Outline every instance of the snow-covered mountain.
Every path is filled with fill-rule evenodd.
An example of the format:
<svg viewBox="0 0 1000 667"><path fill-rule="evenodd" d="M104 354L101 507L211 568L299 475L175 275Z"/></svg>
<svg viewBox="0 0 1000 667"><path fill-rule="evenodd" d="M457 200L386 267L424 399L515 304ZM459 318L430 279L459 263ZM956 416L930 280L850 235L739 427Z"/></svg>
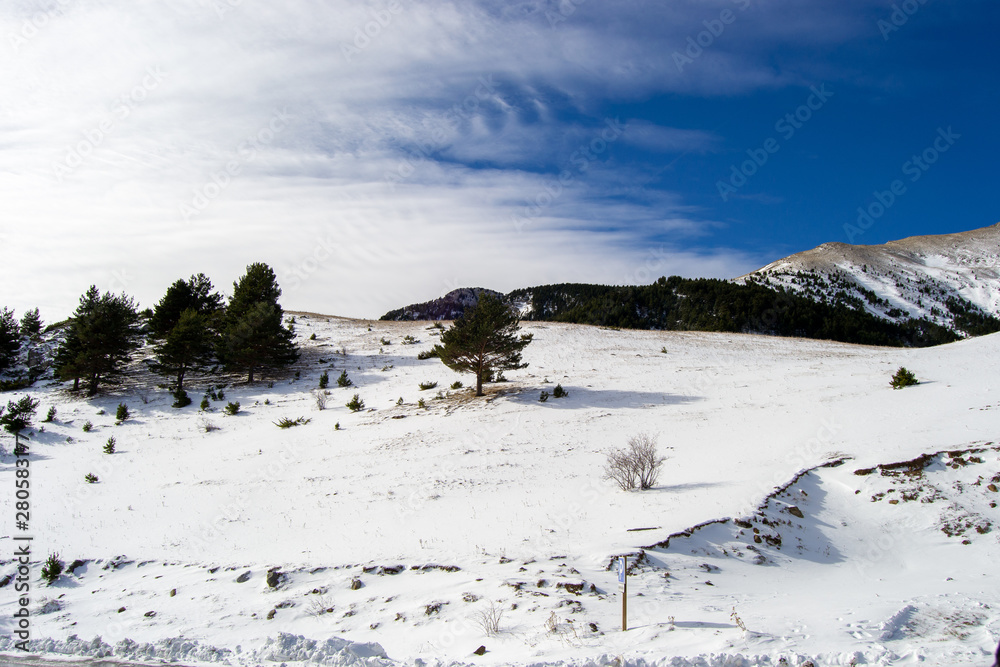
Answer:
<svg viewBox="0 0 1000 667"><path fill-rule="evenodd" d="M900 321L910 318L929 320L966 336L984 332L979 329L986 316L1000 317L1000 223L989 227L955 234L912 237L879 245L865 246L833 242L784 258L739 278L735 282L753 281L770 287L784 287L818 301L842 302L889 320Z"/></svg>

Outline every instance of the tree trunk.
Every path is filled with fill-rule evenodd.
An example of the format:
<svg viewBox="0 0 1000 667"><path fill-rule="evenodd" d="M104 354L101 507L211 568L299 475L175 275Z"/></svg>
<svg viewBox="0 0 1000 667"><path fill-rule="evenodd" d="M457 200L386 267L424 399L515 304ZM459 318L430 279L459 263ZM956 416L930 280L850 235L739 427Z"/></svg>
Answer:
<svg viewBox="0 0 1000 667"><path fill-rule="evenodd" d="M79 384L80 378L76 376L73 380L73 387L74 388L71 390L75 392L79 390Z"/></svg>
<svg viewBox="0 0 1000 667"><path fill-rule="evenodd" d="M250 367L248 375L248 383L253 383L254 381L254 369Z"/></svg>
<svg viewBox="0 0 1000 667"><path fill-rule="evenodd" d="M481 369L476 376L477 381L476 392L476 396L484 396L483 387L483 372Z"/></svg>
<svg viewBox="0 0 1000 667"><path fill-rule="evenodd" d="M183 383L185 372L183 369L178 372L177 383L177 391L179 395L183 390Z"/></svg>

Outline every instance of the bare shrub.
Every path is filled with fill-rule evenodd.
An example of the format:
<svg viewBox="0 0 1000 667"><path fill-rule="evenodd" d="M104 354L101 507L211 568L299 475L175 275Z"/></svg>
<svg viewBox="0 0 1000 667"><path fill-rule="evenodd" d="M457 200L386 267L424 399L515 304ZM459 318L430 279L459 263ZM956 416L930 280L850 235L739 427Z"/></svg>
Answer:
<svg viewBox="0 0 1000 667"><path fill-rule="evenodd" d="M322 389L314 392L315 399L317 408L321 411L326 409L327 405L327 401L329 394L328 390Z"/></svg>
<svg viewBox="0 0 1000 667"><path fill-rule="evenodd" d="M216 431L220 430L220 427L211 422L206 419L202 419L204 420L199 420L199 428L207 433Z"/></svg>
<svg viewBox="0 0 1000 667"><path fill-rule="evenodd" d="M559 621L558 617L556 616L555 612L551 612L550 616L548 618L545 623L546 630L550 633L555 633L558 631Z"/></svg>
<svg viewBox="0 0 1000 667"><path fill-rule="evenodd" d="M644 490L652 488L657 482L662 464L666 458L658 456L655 437L645 434L637 434L629 439L626 449L614 449L608 452L605 467L604 479L611 479L623 490L639 489Z"/></svg>
<svg viewBox="0 0 1000 667"><path fill-rule="evenodd" d="M335 608L333 603L329 596L323 592L310 600L308 613L314 617L318 617L328 613L333 613Z"/></svg>
<svg viewBox="0 0 1000 667"><path fill-rule="evenodd" d="M482 630L487 637L494 637L500 633L500 626L504 612L504 610L491 601L489 607L484 608L479 610L474 617L477 624Z"/></svg>

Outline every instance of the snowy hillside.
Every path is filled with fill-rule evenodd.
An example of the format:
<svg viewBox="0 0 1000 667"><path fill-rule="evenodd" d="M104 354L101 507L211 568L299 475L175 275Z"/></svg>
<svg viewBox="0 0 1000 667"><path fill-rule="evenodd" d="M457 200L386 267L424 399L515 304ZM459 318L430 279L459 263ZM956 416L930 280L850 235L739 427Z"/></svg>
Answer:
<svg viewBox="0 0 1000 667"><path fill-rule="evenodd" d="M171 396L144 376L116 393L85 400L54 384L33 390L42 416L55 405L55 421L36 425L31 442L32 628L36 651L250 665L310 660L324 664L509 664L786 665L871 664L986 665L1000 635L1000 596L995 565L1000 559L1000 433L1000 334L924 349L872 348L810 340L730 334L628 331L564 324L525 323L534 340L523 355L530 365L476 399L439 360L416 358L436 342L440 329L417 322L365 322L299 313L296 330L303 357L284 377L251 385L230 383L208 410L170 408ZM656 436L667 463L655 489L626 493L601 477L605 452L642 431ZM0 651L12 652L14 548L14 458L5 433L0 473L7 522L0 533ZM620 632L621 606L612 559L630 554L629 631ZM49 588L38 578L43 559L54 551L72 568ZM330 386L326 409L319 410L315 387L323 370L333 379L346 370L354 386ZM888 378L903 364L923 383L894 392ZM490 610L502 610L499 634L487 636L479 619ZM131 418L116 426L115 407L126 401ZM539 402L558 382L570 395ZM309 422L282 430L274 422L301 417ZM345 405L356 393L367 407L353 413ZM237 400L242 409L234 416L221 408ZM101 452L112 435L116 453Z"/></svg>
<svg viewBox="0 0 1000 667"><path fill-rule="evenodd" d="M934 236L913 237L876 246L858 246L841 243L826 243L814 249L779 260L755 272L739 278L738 283L753 280L765 285L786 287L817 300L844 301L884 318L899 321L906 318L926 319L967 335L975 332L976 323L985 315L1000 317L1000 223L989 227L968 232Z"/></svg>

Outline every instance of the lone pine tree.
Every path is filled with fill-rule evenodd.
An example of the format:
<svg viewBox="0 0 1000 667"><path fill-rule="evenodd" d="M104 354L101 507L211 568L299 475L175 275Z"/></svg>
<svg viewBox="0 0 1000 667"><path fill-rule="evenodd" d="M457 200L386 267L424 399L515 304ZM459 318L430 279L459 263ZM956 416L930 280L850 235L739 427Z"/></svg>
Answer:
<svg viewBox="0 0 1000 667"><path fill-rule="evenodd" d="M467 311L455 321L453 325L441 335L441 343L434 348L443 363L456 372L470 372L476 374L476 396L483 396L483 381L501 371L524 368L528 365L521 362L521 352L532 340L532 334L519 334L519 317L516 311L508 302L484 292L474 308Z"/></svg>

